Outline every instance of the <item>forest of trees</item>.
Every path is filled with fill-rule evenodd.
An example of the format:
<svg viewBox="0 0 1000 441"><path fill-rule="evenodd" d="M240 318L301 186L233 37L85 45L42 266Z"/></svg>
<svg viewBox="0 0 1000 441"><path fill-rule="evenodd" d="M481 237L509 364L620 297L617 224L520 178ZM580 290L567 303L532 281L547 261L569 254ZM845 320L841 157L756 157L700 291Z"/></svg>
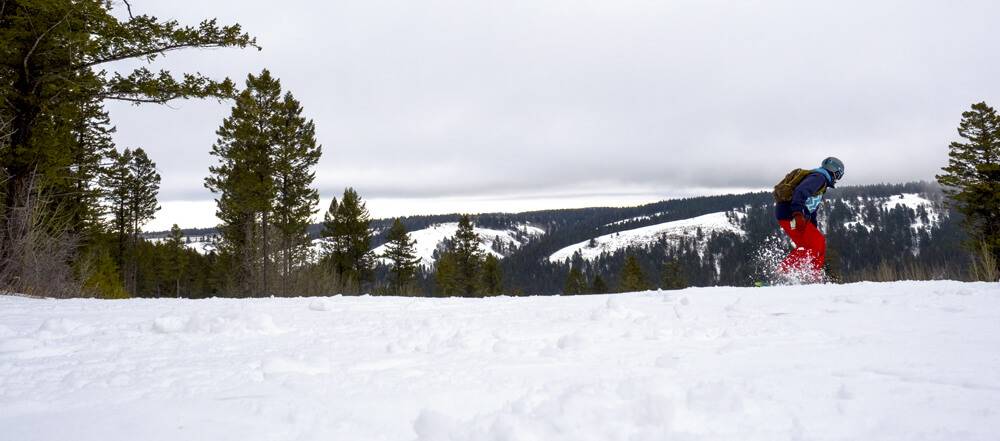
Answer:
<svg viewBox="0 0 1000 441"><path fill-rule="evenodd" d="M142 297L283 296L367 293L436 296L483 296L505 294L580 294L717 285L747 286L768 282L766 251L785 248L772 217L770 194L760 193L670 200L638 207L540 211L516 214L444 215L372 220L360 193L350 187L332 201L320 224L313 224L321 194L313 186L322 149L316 139L316 126L298 100L267 70L248 75L243 85L194 73L176 73L148 68L167 52L195 48L260 48L239 25L220 25L212 19L190 26L145 15L114 14L115 3L100 0L4 1L0 19L0 291L54 297L90 296L109 298ZM833 281L924 279L996 280L1000 258L1000 116L983 102L964 113L938 183L889 184L839 188L831 193L820 214L829 243L828 274ZM218 228L186 231L175 225L168 233L147 234L142 230L157 214L160 177L154 161L141 146L116 146L112 138L115 128L103 104L111 99L147 105L200 97L232 102L231 114L221 121L210 150L215 162L206 172L205 187L215 196ZM547 260L555 250L605 234L715 212L730 212L743 233L700 233L693 239L655 242L586 260L578 255L562 263ZM422 267L409 232L444 222L458 222L457 233L438 248L434 266ZM508 229L527 224L546 232L537 238L523 233L523 246L482 251L475 227ZM934 201L935 212L902 206L887 208L879 201L903 193L918 193ZM187 246L188 236L216 236L212 251L199 253ZM110 62L135 62L139 67L123 73L108 69ZM372 249L384 243L387 251L377 256Z"/></svg>

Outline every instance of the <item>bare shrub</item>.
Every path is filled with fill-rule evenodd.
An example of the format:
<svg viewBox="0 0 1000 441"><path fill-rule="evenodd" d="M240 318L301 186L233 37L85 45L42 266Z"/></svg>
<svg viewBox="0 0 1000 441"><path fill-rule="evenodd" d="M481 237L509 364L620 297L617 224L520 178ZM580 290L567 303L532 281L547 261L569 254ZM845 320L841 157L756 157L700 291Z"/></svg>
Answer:
<svg viewBox="0 0 1000 441"><path fill-rule="evenodd" d="M69 233L67 217L60 215L60 211L40 189L36 179L32 177L22 191L15 199L22 203L0 214L3 218L0 245L0 288L5 292L47 297L72 297L80 294L81 287L75 276L71 263L79 242L79 238Z"/></svg>

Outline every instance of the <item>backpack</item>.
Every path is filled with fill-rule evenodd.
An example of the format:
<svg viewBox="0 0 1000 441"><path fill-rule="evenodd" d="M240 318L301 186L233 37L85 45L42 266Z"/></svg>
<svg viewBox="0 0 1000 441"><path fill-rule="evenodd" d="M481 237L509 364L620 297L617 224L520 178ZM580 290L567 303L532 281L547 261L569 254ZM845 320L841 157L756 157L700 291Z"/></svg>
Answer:
<svg viewBox="0 0 1000 441"><path fill-rule="evenodd" d="M775 201L779 203L786 203L792 201L794 192L797 186L808 176L815 171L812 170L797 168L788 173L774 188L773 193ZM817 193L821 193L826 189L824 184Z"/></svg>

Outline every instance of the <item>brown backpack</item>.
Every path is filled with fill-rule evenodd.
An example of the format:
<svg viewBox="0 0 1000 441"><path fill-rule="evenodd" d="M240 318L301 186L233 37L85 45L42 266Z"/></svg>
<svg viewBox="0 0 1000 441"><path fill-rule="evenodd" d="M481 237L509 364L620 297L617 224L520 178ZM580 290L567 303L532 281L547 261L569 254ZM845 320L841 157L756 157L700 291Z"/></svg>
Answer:
<svg viewBox="0 0 1000 441"><path fill-rule="evenodd" d="M793 195L796 187L808 176L813 173L813 170L797 168L787 174L778 184L774 186L773 194L776 202L783 203L792 201ZM826 187L820 189L820 193Z"/></svg>

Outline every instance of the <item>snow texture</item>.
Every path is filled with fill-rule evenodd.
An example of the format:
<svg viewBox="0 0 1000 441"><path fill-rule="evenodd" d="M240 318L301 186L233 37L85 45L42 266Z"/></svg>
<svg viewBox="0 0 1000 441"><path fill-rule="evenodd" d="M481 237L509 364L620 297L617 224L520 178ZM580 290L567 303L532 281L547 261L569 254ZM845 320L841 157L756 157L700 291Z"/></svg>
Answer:
<svg viewBox="0 0 1000 441"><path fill-rule="evenodd" d="M676 240L682 237L695 239L699 228L705 236L721 232L730 232L743 235L744 233L738 224L733 222L733 217L745 215L740 212L717 212L691 218L663 223L604 235L594 238L594 246L590 246L590 239L562 248L549 256L549 262L558 263L571 258L575 253L579 252L584 260L594 260L603 253L610 254L628 248L646 246L661 240Z"/></svg>
<svg viewBox="0 0 1000 441"><path fill-rule="evenodd" d="M800 287L712 288L597 296L464 299L377 297L175 300L48 300L0 296L0 440L398 440L402 441L559 440L995 440L1000 429L1000 285L950 282L903 282Z"/></svg>

